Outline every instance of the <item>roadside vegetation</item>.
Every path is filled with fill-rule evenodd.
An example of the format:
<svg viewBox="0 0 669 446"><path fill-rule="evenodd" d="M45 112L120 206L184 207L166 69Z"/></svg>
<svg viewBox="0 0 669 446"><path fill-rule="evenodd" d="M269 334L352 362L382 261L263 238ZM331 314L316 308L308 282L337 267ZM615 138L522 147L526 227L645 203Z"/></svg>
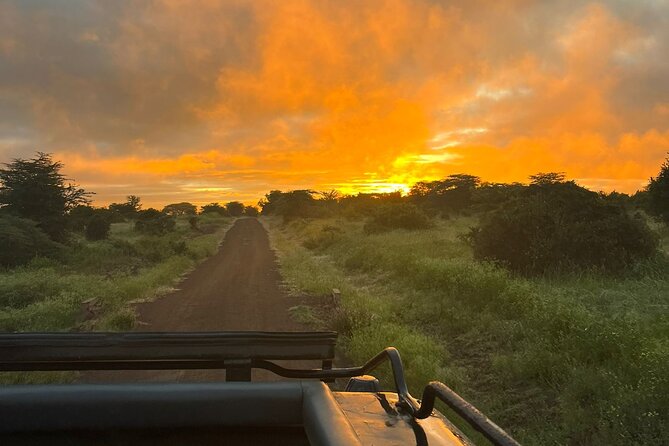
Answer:
<svg viewBox="0 0 669 446"><path fill-rule="evenodd" d="M319 323L342 333L344 353L353 363L362 363L389 344L400 348L414 396L431 379L442 380L527 444L622 445L662 445L669 435L669 259L669 233L661 209L654 208L651 188L632 197L621 194L597 194L566 180L560 173L534 175L528 184L488 185L469 175L452 176L443 181L417 184L408 197L390 194L330 198L308 191L299 191L300 202L308 206L286 205L295 195L276 191L266 196L263 209L285 280L294 292L328 296L333 288L341 289L341 304ZM383 218L394 206L401 218ZM406 220L415 219L415 226L408 226ZM658 179L668 170L666 162ZM429 214L429 224L422 223Z"/></svg>
<svg viewBox="0 0 669 446"><path fill-rule="evenodd" d="M189 203L177 203L165 206L164 210L142 209L141 198L131 194L124 203L114 203L104 208L90 207L90 193L69 182L61 172L63 166L48 154L38 153L33 159L15 160L0 170L0 331L61 331L128 330L134 327L136 316L131 303L150 299L170 289L182 275L203 259L215 253L225 232L236 216L244 214L244 205L235 201L212 211L206 207L198 216L196 207Z"/></svg>

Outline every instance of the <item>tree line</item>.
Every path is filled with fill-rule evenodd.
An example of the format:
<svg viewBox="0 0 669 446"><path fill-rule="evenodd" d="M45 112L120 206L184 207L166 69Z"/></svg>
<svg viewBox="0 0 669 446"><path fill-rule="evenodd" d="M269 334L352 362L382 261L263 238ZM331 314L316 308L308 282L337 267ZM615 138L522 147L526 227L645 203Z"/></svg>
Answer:
<svg viewBox="0 0 669 446"><path fill-rule="evenodd" d="M476 258L498 262L522 273L540 273L552 269L592 267L620 272L639 259L652 257L657 251L657 237L648 227L646 219L639 213L646 213L669 225L669 157L660 167L658 175L651 178L646 188L634 194L593 192L566 178L564 174L552 172L532 175L527 183L491 183L469 174L453 174L439 180L416 182L405 197L399 192L344 195L335 190L319 191L307 189L287 191L272 190L254 207L234 200L225 204L211 203L199 208L188 202L172 203L160 210L152 208L143 209L140 197L130 194L124 202L111 204L104 208L91 207L91 193L79 187L61 173L63 165L49 154L38 153L31 159L16 159L0 168L0 241L3 247L0 264L10 266L23 263L36 255L48 255L68 240L71 233L80 232L89 240L107 239L112 222L132 221L137 232L158 235L174 230L176 216L187 216L192 229L198 230L198 215L209 214L232 217L266 215L280 216L286 222L301 218L339 217L365 219L364 231L370 234L395 229L417 230L432 227L436 218L475 215L480 222L467 236Z"/></svg>
<svg viewBox="0 0 669 446"><path fill-rule="evenodd" d="M593 270L618 274L632 270L634 266L644 262L669 262L659 249L659 235L648 226L652 218L669 225L669 158L661 166L657 176L650 178L648 186L632 195L616 192L607 193L591 191L566 178L564 173L550 172L531 175L528 183L490 183L470 174L452 174L441 180L416 182L406 196L397 193L373 193L342 196L335 191L319 192L311 190L271 191L259 203L262 215L278 215L287 223L294 219L328 217L365 218L364 231L370 234L396 229L417 230L433 227L438 219L445 220L459 216L476 216L475 222L466 237L475 258L499 264L520 274L533 275L569 271ZM322 234L327 240L333 234Z"/></svg>
<svg viewBox="0 0 669 446"><path fill-rule="evenodd" d="M172 203L160 210L152 208L143 209L140 196L129 195L123 203L112 203L106 207L93 207L91 197L95 194L84 190L62 174L63 163L54 160L50 154L38 152L32 159L16 159L0 168L0 266L12 267L26 263L36 256L55 257L64 245L70 242L74 233L81 233L90 241L106 239L110 232L111 224L119 222L133 222L135 230L143 234L162 235L175 229L177 216L187 216L192 230L198 230L198 215L211 213L223 216L258 216L259 209L234 200L225 204L213 203L203 206L198 214L197 206L187 202Z"/></svg>

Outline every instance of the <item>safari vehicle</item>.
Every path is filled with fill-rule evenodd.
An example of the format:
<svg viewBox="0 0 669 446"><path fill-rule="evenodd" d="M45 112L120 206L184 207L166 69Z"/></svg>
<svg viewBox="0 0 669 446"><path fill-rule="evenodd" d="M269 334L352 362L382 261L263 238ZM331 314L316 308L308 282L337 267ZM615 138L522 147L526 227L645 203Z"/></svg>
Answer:
<svg viewBox="0 0 669 446"><path fill-rule="evenodd" d="M217 369L225 372L226 381L201 383L165 383L16 385L0 388L0 444L57 444L188 445L234 444L311 445L440 445L459 446L472 444L448 419L434 409L435 400L441 400L495 445L518 445L509 435L442 383L432 382L425 389L419 402L408 393L399 352L390 346L360 367L332 368L337 334L333 332L275 333L265 332L135 333L18 333L0 335L0 371ZM378 380L368 374L385 362L390 363L395 389L382 392ZM316 369L299 370L277 365L276 360L319 360L322 366ZM278 382L251 382L251 369L264 369L291 380ZM349 378L345 391L333 391L325 384L341 378Z"/></svg>

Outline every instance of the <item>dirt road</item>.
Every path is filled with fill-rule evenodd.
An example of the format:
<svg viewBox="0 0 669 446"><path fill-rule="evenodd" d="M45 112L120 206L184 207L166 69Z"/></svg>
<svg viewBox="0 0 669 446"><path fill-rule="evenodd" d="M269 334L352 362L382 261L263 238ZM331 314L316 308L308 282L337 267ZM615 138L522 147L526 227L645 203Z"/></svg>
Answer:
<svg viewBox="0 0 669 446"><path fill-rule="evenodd" d="M281 277L277 267L276 258L270 247L267 233L259 221L253 218L243 218L237 220L228 231L218 252L201 264L180 283L175 291L152 302L138 305L138 331L212 331L235 330L280 331L300 331L309 329L291 319L288 310L291 306L299 304L295 299L288 297L281 287ZM81 381L135 381L139 380L166 381L219 380L224 376L222 371L153 371L147 372L126 371L122 372L93 372L84 374ZM272 374L254 370L253 379L271 379ZM319 363L301 361L290 365L297 367L314 367Z"/></svg>

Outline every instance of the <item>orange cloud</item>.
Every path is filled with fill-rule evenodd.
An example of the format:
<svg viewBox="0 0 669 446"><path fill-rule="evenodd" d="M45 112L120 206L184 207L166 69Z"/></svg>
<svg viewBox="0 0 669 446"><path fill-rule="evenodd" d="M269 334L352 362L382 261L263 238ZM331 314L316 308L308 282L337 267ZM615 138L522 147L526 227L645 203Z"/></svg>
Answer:
<svg viewBox="0 0 669 446"><path fill-rule="evenodd" d="M659 17L669 12L669 6L653 3L604 3L516 1L512 2L379 0L370 2L156 0L151 2L120 2L83 5L67 24L54 19L54 5L11 2L0 5L0 93L0 142L0 157L29 156L35 148L55 152L66 164L68 174L99 194L95 197L101 205L133 193L156 205L170 201L221 201L238 198L252 203L269 189L311 188L356 191L404 189L413 182L465 171L492 181L521 181L537 171L562 171L591 187L632 192L656 172L669 147L668 107L669 33Z"/></svg>

